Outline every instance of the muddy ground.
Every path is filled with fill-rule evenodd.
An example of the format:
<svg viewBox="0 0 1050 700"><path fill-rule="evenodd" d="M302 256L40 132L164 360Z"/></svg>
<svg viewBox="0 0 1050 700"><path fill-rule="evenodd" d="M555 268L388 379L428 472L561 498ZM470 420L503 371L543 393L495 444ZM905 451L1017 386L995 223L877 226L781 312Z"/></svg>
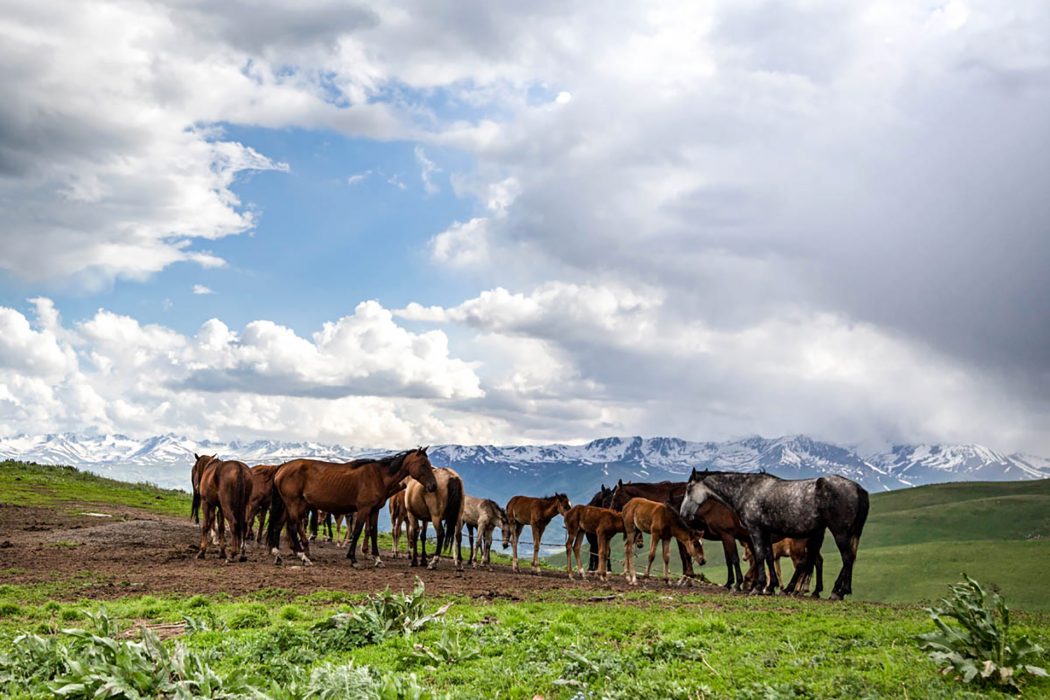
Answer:
<svg viewBox="0 0 1050 700"><path fill-rule="evenodd" d="M197 560L199 529L187 518L176 518L125 508L65 505L58 509L0 505L0 583L31 584L56 582L54 596L61 599L110 598L131 594L207 594L223 592L235 595L276 588L300 594L321 590L373 592L387 588L410 591L417 575L425 582L429 593L462 595L486 599L520 599L534 592L572 588L592 592L596 599L632 589L619 575L607 582L568 580L564 571L543 570L539 575L512 572L509 566L493 565L490 570L469 568L458 573L447 559L443 559L436 570L410 567L404 556L394 559L386 549L382 553L384 568L374 568L369 559L359 557L359 568L351 569L344 549L328 544L311 546L312 567L301 566L289 557L278 567L263 546L248 545L248 562L226 564L212 548L205 560ZM665 586L661 581L639 581L639 588L657 589L673 595L698 589ZM704 586L704 592L722 592L717 586ZM644 567L643 555L637 561Z"/></svg>

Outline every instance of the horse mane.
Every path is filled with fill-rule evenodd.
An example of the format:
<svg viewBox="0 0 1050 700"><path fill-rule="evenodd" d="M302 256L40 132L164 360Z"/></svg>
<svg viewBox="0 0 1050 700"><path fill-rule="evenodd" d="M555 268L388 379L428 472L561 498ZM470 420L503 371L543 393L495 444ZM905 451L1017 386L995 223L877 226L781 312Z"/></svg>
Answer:
<svg viewBox="0 0 1050 700"><path fill-rule="evenodd" d="M678 526L689 532L696 532L696 529L684 520L677 509L668 501L664 503L664 504L672 514L672 517Z"/></svg>
<svg viewBox="0 0 1050 700"><path fill-rule="evenodd" d="M400 469L402 463L405 457L415 450L407 450L395 454L384 457L358 458L345 463L345 466L352 467L358 467L370 464L378 464L381 468L385 468L388 472L393 473Z"/></svg>

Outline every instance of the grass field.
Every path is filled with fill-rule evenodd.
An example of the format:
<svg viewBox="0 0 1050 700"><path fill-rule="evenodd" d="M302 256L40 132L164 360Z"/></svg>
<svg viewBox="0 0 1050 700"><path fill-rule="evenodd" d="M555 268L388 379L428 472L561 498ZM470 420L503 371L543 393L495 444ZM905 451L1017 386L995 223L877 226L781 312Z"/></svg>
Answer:
<svg viewBox="0 0 1050 700"><path fill-rule="evenodd" d="M397 612L397 601L363 606L366 596L324 589L303 596L273 587L236 597L222 594L175 597L137 593L106 601L76 600L66 588L76 584L0 585L0 697L50 697L64 685L68 697L88 697L103 683L148 689L146 696L172 696L172 678L190 688L187 697L535 698L885 698L988 697L998 691L970 688L940 673L919 647L915 637L934 628L920 605L821 601L643 590L596 595L593 589L567 587L523 594L509 576L507 591L522 599L431 597ZM1050 648L1050 614L1039 583L1046 571L1045 512L1030 502L1048 496L1046 482L1023 484L939 487L875 496L855 585L859 598L878 590L889 600L911 601L939 597L962 570L1001 587L1014 609L1014 628ZM7 463L0 466L0 503L79 511L90 506L140 509L186 517L189 500L184 494L113 482L67 470ZM125 629L147 625L170 638L156 649ZM401 621L451 605L445 615L404 634ZM1024 689L1026 697L1050 697L1050 680L1033 681ZM990 531L978 519L1008 527L1013 539L976 536ZM117 627L91 619L102 606ZM707 575L720 580L723 571L711 562ZM999 511L1022 503L1013 518ZM966 542L944 539L956 531ZM63 634L71 627L95 632ZM930 513L928 529L920 513Z"/></svg>

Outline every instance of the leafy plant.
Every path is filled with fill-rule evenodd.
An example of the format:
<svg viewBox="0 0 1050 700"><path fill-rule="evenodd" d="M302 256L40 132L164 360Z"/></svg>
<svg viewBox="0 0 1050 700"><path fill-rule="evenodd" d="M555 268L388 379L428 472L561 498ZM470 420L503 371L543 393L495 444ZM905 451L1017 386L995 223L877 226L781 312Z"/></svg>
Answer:
<svg viewBox="0 0 1050 700"><path fill-rule="evenodd" d="M339 649L348 649L367 643L376 643L393 636L403 635L407 637L443 616L451 606L451 602L428 614L424 602L425 585L417 577L415 586L411 594L392 593L389 588L379 594L369 597L364 604L349 613L340 613L316 625L315 629L323 634Z"/></svg>
<svg viewBox="0 0 1050 700"><path fill-rule="evenodd" d="M446 626L442 632L441 637L430 646L416 644L413 650L412 657L417 660L430 665L453 664L471 660L477 658L481 655L480 645L474 637L469 635L464 636L461 629L452 629Z"/></svg>
<svg viewBox="0 0 1050 700"><path fill-rule="evenodd" d="M351 663L343 665L325 664L314 669L301 695L303 699L334 700L345 698L358 698L362 700L437 700L438 697L421 686L414 674L402 675L381 672L366 666L358 666Z"/></svg>
<svg viewBox="0 0 1050 700"><path fill-rule="evenodd" d="M996 684L1016 689L1025 675L1047 676L1043 668L1027 663L1042 653L1042 649L1023 635L1011 640L1009 610L1002 596L995 592L986 593L977 581L964 574L964 581L950 586L951 595L941 600L941 606L926 609L938 630L920 636L923 649L928 651L931 659L941 667L943 673L952 673L965 682Z"/></svg>

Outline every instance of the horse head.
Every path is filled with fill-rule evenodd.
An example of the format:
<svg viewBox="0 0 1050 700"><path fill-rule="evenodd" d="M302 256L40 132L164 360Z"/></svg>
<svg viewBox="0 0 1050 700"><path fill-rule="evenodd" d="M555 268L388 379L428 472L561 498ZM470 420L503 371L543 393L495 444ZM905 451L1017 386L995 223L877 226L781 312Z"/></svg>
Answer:
<svg viewBox="0 0 1050 700"><path fill-rule="evenodd" d="M437 490L437 482L434 474L434 470L427 455L427 451L428 447L421 447L406 453L404 457L404 464L407 471L410 476L422 484L427 492L432 493Z"/></svg>
<svg viewBox="0 0 1050 700"><path fill-rule="evenodd" d="M559 513L563 516L572 508L571 503L566 494L562 493L555 493L553 497L554 500Z"/></svg>
<svg viewBox="0 0 1050 700"><path fill-rule="evenodd" d="M500 522L500 526L502 538L502 547L504 550L508 549L511 543L511 532L512 524L509 517L503 508L498 508Z"/></svg>
<svg viewBox="0 0 1050 700"><path fill-rule="evenodd" d="M688 482L683 500L678 512L687 522L691 521L697 511L709 497L721 501L723 500L708 487L704 480L706 474L693 469Z"/></svg>

